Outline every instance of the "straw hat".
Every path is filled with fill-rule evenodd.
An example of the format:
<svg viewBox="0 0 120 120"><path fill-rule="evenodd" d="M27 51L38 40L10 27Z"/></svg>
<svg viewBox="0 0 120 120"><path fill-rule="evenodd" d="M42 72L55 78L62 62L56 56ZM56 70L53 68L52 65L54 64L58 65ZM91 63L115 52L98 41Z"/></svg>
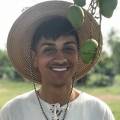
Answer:
<svg viewBox="0 0 120 120"><path fill-rule="evenodd" d="M67 11L68 11L68 7L73 3L62 1L45 1L47 2L43 2L32 7L27 10L16 20L11 29L8 36L7 47L8 54L12 63L15 68L23 77L27 79L35 82L40 83L40 75L38 71L36 71L32 64L33 59L31 57L31 43L33 36L34 33L38 25L46 19L46 17L57 15L66 17ZM92 63L88 64L85 64L81 59L80 57L77 70L77 75L76 79L80 79L82 77L94 66L98 59L102 50L102 37L101 32L99 26L90 13L88 13L85 9L85 20L81 27L77 32L78 32L78 36L80 36L80 45L82 45L85 41L85 40L89 39L92 34L92 38L96 39L97 40L99 45L98 44L97 54Z"/></svg>

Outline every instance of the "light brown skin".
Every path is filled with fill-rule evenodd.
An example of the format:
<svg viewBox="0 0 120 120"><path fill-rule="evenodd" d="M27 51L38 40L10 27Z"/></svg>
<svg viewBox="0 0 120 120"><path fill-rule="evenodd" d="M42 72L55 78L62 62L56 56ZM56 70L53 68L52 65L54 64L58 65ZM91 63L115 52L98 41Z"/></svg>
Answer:
<svg viewBox="0 0 120 120"><path fill-rule="evenodd" d="M42 99L51 104L58 103L59 103L62 105L66 104L70 98L70 101L74 100L79 94L76 90L73 89L72 92L71 91L72 84L74 75L77 67L78 59L78 51L75 39L75 37L71 36L60 36L57 40L53 41L54 40L48 40L44 38L41 39L38 44L36 50L36 52L34 52L34 67L38 69L40 73L42 82L41 83L41 87L39 91L39 94ZM71 93L71 95L69 94Z"/></svg>

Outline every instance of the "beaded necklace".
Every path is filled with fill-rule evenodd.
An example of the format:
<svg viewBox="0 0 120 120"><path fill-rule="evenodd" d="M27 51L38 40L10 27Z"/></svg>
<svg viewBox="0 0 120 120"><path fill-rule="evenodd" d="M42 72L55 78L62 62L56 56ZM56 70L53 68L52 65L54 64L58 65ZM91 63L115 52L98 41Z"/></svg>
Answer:
<svg viewBox="0 0 120 120"><path fill-rule="evenodd" d="M40 98L39 93L36 89L35 82L34 85L34 89L39 103L40 107L40 109L41 109L44 116L46 120L49 120L45 112L42 104ZM64 114L62 120L65 120L66 117L69 104L70 97L73 89L73 84L70 92L69 99L67 103L67 106L66 106ZM57 120L59 120L58 118Z"/></svg>

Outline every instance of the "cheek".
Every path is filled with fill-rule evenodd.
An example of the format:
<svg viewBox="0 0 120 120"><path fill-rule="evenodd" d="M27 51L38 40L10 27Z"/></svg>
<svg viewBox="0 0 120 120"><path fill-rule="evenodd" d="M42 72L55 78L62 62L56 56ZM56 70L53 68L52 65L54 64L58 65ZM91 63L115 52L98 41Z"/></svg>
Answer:
<svg viewBox="0 0 120 120"><path fill-rule="evenodd" d="M47 63L48 62L44 59L39 59L38 62L38 68L40 69L44 68Z"/></svg>
<svg viewBox="0 0 120 120"><path fill-rule="evenodd" d="M76 63L77 62L78 62L79 57L77 53L74 53L76 54L72 54L70 57L70 61L71 60Z"/></svg>
<svg viewBox="0 0 120 120"><path fill-rule="evenodd" d="M77 55L75 60L74 58L74 63L75 69L77 69L78 63L78 57Z"/></svg>
<svg viewBox="0 0 120 120"><path fill-rule="evenodd" d="M38 67L40 72L44 71L46 68L48 64L51 59L50 58L42 57L38 57L38 58L37 62L38 60L37 65Z"/></svg>
<svg viewBox="0 0 120 120"><path fill-rule="evenodd" d="M40 74L42 77L44 75L46 68L46 61L44 60L38 60L37 67Z"/></svg>
<svg viewBox="0 0 120 120"><path fill-rule="evenodd" d="M72 72L71 75L75 73L77 69L78 61L78 55L76 54L69 56L69 62L72 66L71 71Z"/></svg>
<svg viewBox="0 0 120 120"><path fill-rule="evenodd" d="M77 69L79 58L78 54L76 54L71 57L73 64L75 71Z"/></svg>

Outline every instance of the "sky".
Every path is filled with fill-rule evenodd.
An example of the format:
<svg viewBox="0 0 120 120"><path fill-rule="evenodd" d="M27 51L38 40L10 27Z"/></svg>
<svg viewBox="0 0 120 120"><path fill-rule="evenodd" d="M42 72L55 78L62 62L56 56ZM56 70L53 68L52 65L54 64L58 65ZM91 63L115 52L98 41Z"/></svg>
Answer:
<svg viewBox="0 0 120 120"><path fill-rule="evenodd" d="M11 27L14 22L22 12L23 8L28 7L29 7L43 1L46 1L44 0L1 0L0 7L0 49L6 50L6 46L7 38L9 31ZM102 32L104 40L103 43L104 43L103 48L103 49L108 50L107 44L106 43L108 34L113 27L119 34L120 32L120 26L119 28L120 20L120 3L118 3L118 5L113 15L110 19L106 18L103 17L102 22ZM88 2L90 0L86 0L88 4ZM69 1L73 1L71 0L66 0Z"/></svg>

